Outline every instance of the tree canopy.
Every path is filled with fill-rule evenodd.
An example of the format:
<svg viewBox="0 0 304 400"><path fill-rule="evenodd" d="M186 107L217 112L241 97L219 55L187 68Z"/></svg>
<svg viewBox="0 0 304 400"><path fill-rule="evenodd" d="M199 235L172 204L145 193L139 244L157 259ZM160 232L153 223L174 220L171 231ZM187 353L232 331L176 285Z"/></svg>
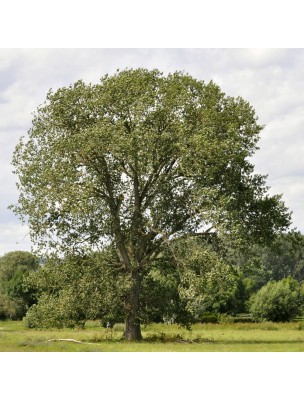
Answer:
<svg viewBox="0 0 304 400"><path fill-rule="evenodd" d="M157 70L128 69L111 76L103 76L99 84L86 84L82 81L48 94L45 104L39 107L34 117L28 140L21 139L14 153L13 164L20 181L18 185L20 192L19 203L13 209L28 222L33 241L39 245L53 251L67 254L73 252L81 253L102 248L109 243L115 243L121 273L129 283L129 292L125 297L126 337L131 340L140 339L139 300L141 282L153 262L161 257L164 246L170 246L173 241L195 236L227 235L231 238L266 241L289 225L291 217L279 196L269 196L264 176L255 174L250 158L256 150L262 126L258 124L254 109L244 99L226 96L215 83L199 81L185 73L177 72L165 76Z"/></svg>

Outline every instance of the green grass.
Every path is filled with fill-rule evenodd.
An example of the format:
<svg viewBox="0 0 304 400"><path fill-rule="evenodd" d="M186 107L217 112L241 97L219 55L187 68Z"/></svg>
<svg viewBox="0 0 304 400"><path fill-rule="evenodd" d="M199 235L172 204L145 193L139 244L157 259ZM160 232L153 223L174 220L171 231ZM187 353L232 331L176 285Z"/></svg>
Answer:
<svg viewBox="0 0 304 400"><path fill-rule="evenodd" d="M280 323L242 323L210 324L195 324L190 332L176 325L154 324L141 328L144 339L141 343L128 343L122 339L123 325L116 324L112 330L101 328L98 322L88 322L84 330L70 329L61 329L37 330L27 329L22 322L12 321L0 321L0 352L7 352L300 352L304 351L304 322ZM72 339L81 343L58 340L59 339Z"/></svg>

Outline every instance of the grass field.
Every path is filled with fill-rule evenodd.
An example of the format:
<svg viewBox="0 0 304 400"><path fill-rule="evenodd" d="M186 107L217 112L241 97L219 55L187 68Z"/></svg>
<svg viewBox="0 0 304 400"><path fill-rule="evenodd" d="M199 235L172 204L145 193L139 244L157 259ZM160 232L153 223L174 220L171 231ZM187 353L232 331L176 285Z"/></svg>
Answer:
<svg viewBox="0 0 304 400"><path fill-rule="evenodd" d="M118 324L112 329L101 328L98 322L88 322L84 330L70 329L32 330L25 327L22 322L10 321L0 321L0 352L7 352L300 352L304 351L304 322L283 323L255 323L199 324L193 325L191 332L176 325L154 324L142 328L144 340L139 343L128 343L122 340L123 325Z"/></svg>

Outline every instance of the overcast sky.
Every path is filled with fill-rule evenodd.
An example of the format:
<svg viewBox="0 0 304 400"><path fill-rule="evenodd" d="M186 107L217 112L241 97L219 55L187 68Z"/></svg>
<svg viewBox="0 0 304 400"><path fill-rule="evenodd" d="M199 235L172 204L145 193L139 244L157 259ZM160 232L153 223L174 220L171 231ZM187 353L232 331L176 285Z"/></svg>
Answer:
<svg viewBox="0 0 304 400"><path fill-rule="evenodd" d="M181 70L186 71L196 78L206 81L214 80L227 95L240 96L249 101L255 109L261 124L265 125L259 145L260 149L252 161L256 166L256 172L269 175L267 182L271 188L271 194L282 193L284 201L293 213L293 226L304 232L304 211L302 206L304 195L304 49L127 49L0 49L0 153L1 159L0 184L0 255L13 250L30 250L31 246L27 226L22 226L17 217L7 208L9 204L16 203L18 196L11 164L12 153L20 137L26 134L31 125L32 114L45 99L47 91L51 88L55 90L81 79L87 82L97 83L105 73L113 73L119 68L134 67L157 68L165 73Z"/></svg>

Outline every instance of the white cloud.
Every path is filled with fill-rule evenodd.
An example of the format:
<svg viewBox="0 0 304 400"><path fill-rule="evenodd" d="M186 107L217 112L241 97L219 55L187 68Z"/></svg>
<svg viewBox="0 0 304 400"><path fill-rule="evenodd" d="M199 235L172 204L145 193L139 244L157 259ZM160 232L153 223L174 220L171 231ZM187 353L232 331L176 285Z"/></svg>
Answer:
<svg viewBox="0 0 304 400"><path fill-rule="evenodd" d="M0 236L0 256L1 256L8 252L17 250L24 251L31 251L31 242L29 236L29 231L28 227L15 223L7 223L5 224L1 223Z"/></svg>
<svg viewBox="0 0 304 400"><path fill-rule="evenodd" d="M304 210L303 206L304 184L304 176L289 176L291 177L277 178L279 179L270 180L271 187L270 194L283 194L283 199L286 205L292 212L292 221L293 223L291 227L299 229L303 232Z"/></svg>

